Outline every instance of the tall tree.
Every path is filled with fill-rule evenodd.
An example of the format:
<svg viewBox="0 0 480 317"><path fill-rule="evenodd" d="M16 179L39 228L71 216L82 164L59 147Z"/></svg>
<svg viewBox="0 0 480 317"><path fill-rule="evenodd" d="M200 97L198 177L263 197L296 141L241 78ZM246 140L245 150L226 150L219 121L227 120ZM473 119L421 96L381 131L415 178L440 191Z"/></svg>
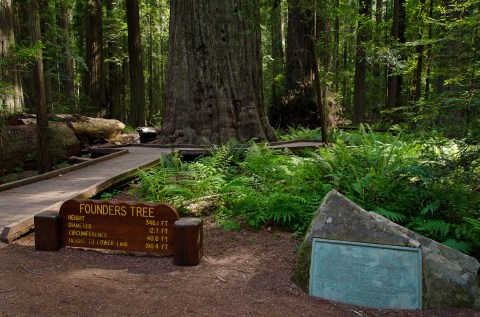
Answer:
<svg viewBox="0 0 480 317"><path fill-rule="evenodd" d="M106 100L104 83L105 79L104 69L103 36L103 19L102 0L92 0L87 2L86 7L86 31L85 46L87 70L85 84L85 89L89 97L92 104L102 116L106 111Z"/></svg>
<svg viewBox="0 0 480 317"><path fill-rule="evenodd" d="M60 28L63 33L62 37L63 39L63 55L62 68L64 72L63 76L64 80L64 85L63 90L64 100L70 103L74 101L75 97L74 74L73 60L72 56L71 47L72 47L71 42L70 19L71 11L71 6L70 1L62 0L60 3L60 8L61 12L59 20L59 24Z"/></svg>
<svg viewBox="0 0 480 317"><path fill-rule="evenodd" d="M283 73L284 67L283 35L282 2L281 0L273 0L270 12L271 36L271 43L272 49L271 54L272 60L272 88L271 107L277 108L281 106L283 94L282 80L281 82L278 77Z"/></svg>
<svg viewBox="0 0 480 317"><path fill-rule="evenodd" d="M34 61L33 81L34 89L34 101L36 110L37 128L37 160L38 170L40 174L48 172L51 170L52 162L50 158L49 151L48 116L46 101L43 61L41 48L38 48ZM30 0L29 5L29 14L31 34L31 40L33 44L37 44L41 42L40 18L39 11L39 0Z"/></svg>
<svg viewBox="0 0 480 317"><path fill-rule="evenodd" d="M305 85L306 82L312 82L313 78L312 68L313 62L310 50L310 38L314 36L315 24L314 15L310 7L307 6L307 1L303 0L289 0L288 23L288 28L286 52L286 91L298 90L301 85Z"/></svg>
<svg viewBox="0 0 480 317"><path fill-rule="evenodd" d="M315 18L313 1L308 0L288 0L288 15L285 63L285 82L286 104L279 109L274 109L270 116L274 125L284 127L294 125L316 126L318 123L318 116L317 109L314 99L314 91L313 82L314 78L313 65L313 58L311 53L310 44L311 38L315 36Z"/></svg>
<svg viewBox="0 0 480 317"><path fill-rule="evenodd" d="M365 79L367 66L365 45L368 39L368 19L370 19L370 14L371 0L360 0L359 7L359 18L356 45L356 59L355 66L354 89L353 114L352 123L356 125L364 122L365 118Z"/></svg>
<svg viewBox="0 0 480 317"><path fill-rule="evenodd" d="M248 140L254 138L266 140L274 140L275 136L269 124L264 107L261 70L262 64L260 49L259 10L259 0L244 1L240 0L219 0L205 1L186 0L182 1L171 1L170 14L169 55L167 80L166 107L159 142L164 143L199 143L204 138L216 143L222 142L232 138L239 140Z"/></svg>
<svg viewBox="0 0 480 317"><path fill-rule="evenodd" d="M128 46L129 58L130 80L130 112L131 110L130 123L134 126L139 127L145 125L145 87L143 70L141 36L140 30L139 9L138 0L126 0L126 10L128 30Z"/></svg>
<svg viewBox="0 0 480 317"><path fill-rule="evenodd" d="M3 0L0 4L0 59L2 62L0 62L0 106L6 111L12 113L22 111L23 107L23 88L19 72L15 67L15 63L7 63L3 62L9 58L9 54L10 48L16 44L14 28L14 17L11 0Z"/></svg>
<svg viewBox="0 0 480 317"><path fill-rule="evenodd" d="M405 0L394 0L393 14L392 33L392 37L395 42L396 47L399 48L401 44L405 43L406 14L405 7ZM388 83L388 95L387 104L388 108L395 108L399 106L401 101L402 86L403 82L403 78L401 74L395 73L395 69L390 68L389 72Z"/></svg>
<svg viewBox="0 0 480 317"><path fill-rule="evenodd" d="M126 48L127 28L124 23L125 17L125 7L121 5L116 1L112 0L106 0L106 20L104 32L105 41L108 72L108 87L106 90L106 97L108 106L107 113L107 117L116 119L122 121L126 119L125 110L123 104L125 87L124 69L127 63Z"/></svg>

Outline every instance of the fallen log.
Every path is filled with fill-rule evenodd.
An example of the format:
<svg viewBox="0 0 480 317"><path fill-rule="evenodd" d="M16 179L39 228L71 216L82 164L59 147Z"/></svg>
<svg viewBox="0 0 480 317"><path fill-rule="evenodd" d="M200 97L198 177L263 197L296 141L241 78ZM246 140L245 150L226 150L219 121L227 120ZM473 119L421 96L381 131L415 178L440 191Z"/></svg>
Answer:
<svg viewBox="0 0 480 317"><path fill-rule="evenodd" d="M84 146L97 144L101 144L109 142L114 142L118 140L125 126L125 124L115 119L108 119L87 117L79 115L56 115L73 130L79 140Z"/></svg>

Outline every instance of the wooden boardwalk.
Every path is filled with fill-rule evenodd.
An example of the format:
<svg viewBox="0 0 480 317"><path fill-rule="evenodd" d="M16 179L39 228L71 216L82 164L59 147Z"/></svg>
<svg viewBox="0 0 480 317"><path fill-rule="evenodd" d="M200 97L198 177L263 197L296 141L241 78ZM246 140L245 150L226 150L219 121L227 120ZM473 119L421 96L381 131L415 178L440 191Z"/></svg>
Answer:
<svg viewBox="0 0 480 317"><path fill-rule="evenodd" d="M49 210L58 210L64 201L76 198L90 198L114 184L135 174L137 170L155 164L159 160L160 156L171 152L173 147L165 146L134 145L136 146L118 147L118 149L127 149L128 153L72 171L53 177L17 187L0 191L0 241L10 242L29 231L33 228L33 217L37 214ZM302 148L319 146L320 142L281 142L271 145L272 148L288 148L295 150ZM176 146L174 149L188 155L198 155L204 153L203 149L187 145L185 146Z"/></svg>
<svg viewBox="0 0 480 317"><path fill-rule="evenodd" d="M115 183L135 173L138 169L154 164L159 160L161 155L171 152L171 149L154 147L127 147L129 153L88 166L84 168L68 172L55 177L39 181L19 187L5 190L0 192L0 239L4 242L10 242L33 228L33 217L37 214L47 210L58 210L64 201L76 198L90 198Z"/></svg>

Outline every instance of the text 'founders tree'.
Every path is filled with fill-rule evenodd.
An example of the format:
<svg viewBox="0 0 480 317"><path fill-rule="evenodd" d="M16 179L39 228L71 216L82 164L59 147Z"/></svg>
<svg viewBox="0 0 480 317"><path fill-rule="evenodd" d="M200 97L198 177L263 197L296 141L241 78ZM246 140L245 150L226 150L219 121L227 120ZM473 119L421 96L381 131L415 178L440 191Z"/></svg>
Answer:
<svg viewBox="0 0 480 317"><path fill-rule="evenodd" d="M169 53L166 95L166 107L159 139L159 143L200 143L204 137L215 144L234 138L241 141L254 138L272 141L275 138L267 118L263 100L260 45L259 6L258 0L172 0L169 41Z"/></svg>

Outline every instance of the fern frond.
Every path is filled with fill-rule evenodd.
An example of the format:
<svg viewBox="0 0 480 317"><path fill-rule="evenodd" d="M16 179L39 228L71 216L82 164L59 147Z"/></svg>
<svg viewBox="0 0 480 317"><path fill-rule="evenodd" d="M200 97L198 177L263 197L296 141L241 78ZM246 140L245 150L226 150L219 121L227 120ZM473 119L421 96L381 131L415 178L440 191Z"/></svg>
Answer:
<svg viewBox="0 0 480 317"><path fill-rule="evenodd" d="M469 254L472 250L473 247L471 243L465 241L461 241L454 239L449 239L443 242L443 244L447 246L457 250L466 254Z"/></svg>
<svg viewBox="0 0 480 317"><path fill-rule="evenodd" d="M467 222L472 225L473 229L480 232L480 220L475 219L466 217L462 218Z"/></svg>
<svg viewBox="0 0 480 317"><path fill-rule="evenodd" d="M440 206L440 200L436 200L426 205L420 212L422 216L424 216L428 213L434 214L438 209Z"/></svg>
<svg viewBox="0 0 480 317"><path fill-rule="evenodd" d="M449 233L451 224L444 222L446 221L440 220L426 220L422 223L418 223L414 226L414 230L419 232L423 232L429 235L430 236L438 236L445 237Z"/></svg>
<svg viewBox="0 0 480 317"><path fill-rule="evenodd" d="M383 208L377 208L373 211L376 213L387 218L388 219L396 223L400 223L404 221L405 221L406 218L405 215L401 214L402 213L394 212L390 211Z"/></svg>

